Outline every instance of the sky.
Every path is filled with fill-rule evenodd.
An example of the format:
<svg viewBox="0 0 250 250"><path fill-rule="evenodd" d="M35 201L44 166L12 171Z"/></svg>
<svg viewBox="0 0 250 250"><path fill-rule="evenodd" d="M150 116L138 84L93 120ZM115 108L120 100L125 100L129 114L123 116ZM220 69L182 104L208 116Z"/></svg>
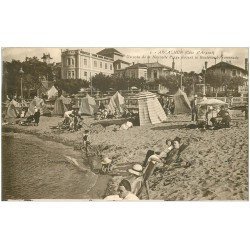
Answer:
<svg viewBox="0 0 250 250"><path fill-rule="evenodd" d="M158 62L167 66L172 67L173 57L175 61L175 67L177 70L181 70L188 72L193 71L200 73L203 68L206 60L208 63L208 67L209 67L215 64L215 57L217 63L221 61L221 56L223 56L223 61L231 63L242 68L245 68L245 58L248 58L249 53L248 48L178 48L129 48L120 48L116 47L117 50L124 54L124 60L131 63L133 62L136 63ZM2 48L2 57L3 61L11 61L12 59L17 60L23 61L27 57L31 57L35 56L40 59L44 53L50 53L52 58L51 62L61 62L61 50L67 48ZM95 53L105 48L78 48L88 52ZM71 49L79 49L77 48L68 48Z"/></svg>

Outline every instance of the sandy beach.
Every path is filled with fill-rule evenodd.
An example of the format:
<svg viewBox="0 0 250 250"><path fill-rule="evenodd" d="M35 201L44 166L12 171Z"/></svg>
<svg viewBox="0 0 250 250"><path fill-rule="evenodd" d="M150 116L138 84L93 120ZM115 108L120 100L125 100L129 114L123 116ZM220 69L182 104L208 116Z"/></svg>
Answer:
<svg viewBox="0 0 250 250"><path fill-rule="evenodd" d="M232 125L230 129L210 130L189 129L185 127L190 123L190 116L185 115L169 116L167 122L155 125L135 127L126 131L113 131L114 126L103 127L99 124L91 127L90 141L93 148L98 148L102 153L112 159L115 167L124 172L135 163L142 163L148 149L164 148L165 139L172 139L177 136L182 138L182 143L187 143L190 145L182 153L183 160L189 161L193 164L187 168L170 168L163 173L155 173L149 180L151 199L157 200L248 200L248 121L244 119L243 113L235 110L232 115ZM75 149L78 149L81 143L81 136L83 129L74 133L67 131L59 131L50 127L56 126L63 118L55 117L42 117L38 127L30 127L15 125L3 125L3 131L12 131L34 135L44 140L62 143ZM120 178L119 174L113 178L105 195L113 193ZM89 125L95 121L90 117L84 117L85 123Z"/></svg>

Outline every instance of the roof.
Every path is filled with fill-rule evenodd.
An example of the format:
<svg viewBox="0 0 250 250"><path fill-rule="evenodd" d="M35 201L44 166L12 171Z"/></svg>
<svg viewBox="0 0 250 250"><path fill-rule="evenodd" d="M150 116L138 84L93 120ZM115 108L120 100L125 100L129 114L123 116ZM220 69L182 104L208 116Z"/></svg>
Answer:
<svg viewBox="0 0 250 250"><path fill-rule="evenodd" d="M145 63L145 65L149 68L167 68L171 69L173 68L164 65L157 62L153 62L155 63Z"/></svg>
<svg viewBox="0 0 250 250"><path fill-rule="evenodd" d="M102 50L96 53L96 54L100 55L105 56L112 54L117 54L122 56L124 55L115 49L113 48L106 48Z"/></svg>
<svg viewBox="0 0 250 250"><path fill-rule="evenodd" d="M116 63L120 63L118 62L124 63L130 65L130 63L122 60L120 59L117 60L113 62Z"/></svg>
<svg viewBox="0 0 250 250"><path fill-rule="evenodd" d="M219 68L224 68L233 69L240 70L245 73L247 74L247 71L244 69L232 64L225 62L221 61L223 62L220 62L208 68L207 69L207 70Z"/></svg>
<svg viewBox="0 0 250 250"><path fill-rule="evenodd" d="M127 69L134 69L143 68L147 68L147 65L146 64L138 63L136 64L134 64L126 68Z"/></svg>

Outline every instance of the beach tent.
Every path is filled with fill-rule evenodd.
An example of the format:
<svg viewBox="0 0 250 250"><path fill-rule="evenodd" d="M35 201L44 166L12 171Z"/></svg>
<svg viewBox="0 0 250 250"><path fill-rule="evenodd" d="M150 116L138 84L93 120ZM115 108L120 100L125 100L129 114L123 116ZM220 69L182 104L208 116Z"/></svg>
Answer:
<svg viewBox="0 0 250 250"><path fill-rule="evenodd" d="M43 109L45 105L44 100L38 97L36 97L30 102L28 110L26 115L27 117L34 114L35 112L34 108L37 107L35 108L40 109L41 114L43 113Z"/></svg>
<svg viewBox="0 0 250 250"><path fill-rule="evenodd" d="M178 91L174 94L173 99L174 97L175 107L174 114L180 114L191 113L191 107L190 102L185 92L180 89L178 89Z"/></svg>
<svg viewBox="0 0 250 250"><path fill-rule="evenodd" d="M57 98L54 105L54 111L53 109L52 114L56 116L57 115L61 116L65 114L64 113L68 110L65 105L64 102L64 98L66 97L61 96Z"/></svg>
<svg viewBox="0 0 250 250"><path fill-rule="evenodd" d="M124 97L117 91L110 99L108 107L108 110L111 111L112 115L115 111L115 110L120 111L118 112L123 113L125 102Z"/></svg>
<svg viewBox="0 0 250 250"><path fill-rule="evenodd" d="M57 96L58 94L58 90L54 87L56 86L52 86L47 92L48 99L50 99Z"/></svg>
<svg viewBox="0 0 250 250"><path fill-rule="evenodd" d="M155 124L160 123L164 121L166 121L167 118L165 113L159 101L158 100L156 95L152 93L147 91L143 91L138 94L139 117L140 121L140 126L150 124Z"/></svg>
<svg viewBox="0 0 250 250"><path fill-rule="evenodd" d="M96 103L94 98L93 98L87 94L86 97L80 99L79 104L79 113L82 114L92 115L98 111L98 107Z"/></svg>
<svg viewBox="0 0 250 250"><path fill-rule="evenodd" d="M20 104L14 100L13 100L9 102L7 108L5 115L5 118L15 118L17 117L19 113L17 109L20 108Z"/></svg>

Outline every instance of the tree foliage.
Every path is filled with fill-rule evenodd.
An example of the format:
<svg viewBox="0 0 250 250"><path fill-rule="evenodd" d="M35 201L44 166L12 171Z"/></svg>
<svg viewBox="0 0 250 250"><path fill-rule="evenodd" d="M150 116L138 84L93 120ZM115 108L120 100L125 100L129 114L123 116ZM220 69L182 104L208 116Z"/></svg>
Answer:
<svg viewBox="0 0 250 250"><path fill-rule="evenodd" d="M30 89L37 90L41 85L41 79L45 79L49 81L55 80L59 72L54 73L54 69L52 64L47 64L44 62L39 61L37 57L26 57L25 61L22 62L18 60L13 60L10 62L3 62L3 71L4 75L3 80L3 85L7 86L5 90L8 94L12 95L16 93L16 94L21 95L21 78L22 76L23 90L32 90ZM19 72L22 67L24 72L21 76Z"/></svg>
<svg viewBox="0 0 250 250"><path fill-rule="evenodd" d="M74 94L78 93L78 91L82 88L88 88L90 84L88 81L81 79L64 79L56 81L54 85L59 89L64 91L70 94Z"/></svg>

